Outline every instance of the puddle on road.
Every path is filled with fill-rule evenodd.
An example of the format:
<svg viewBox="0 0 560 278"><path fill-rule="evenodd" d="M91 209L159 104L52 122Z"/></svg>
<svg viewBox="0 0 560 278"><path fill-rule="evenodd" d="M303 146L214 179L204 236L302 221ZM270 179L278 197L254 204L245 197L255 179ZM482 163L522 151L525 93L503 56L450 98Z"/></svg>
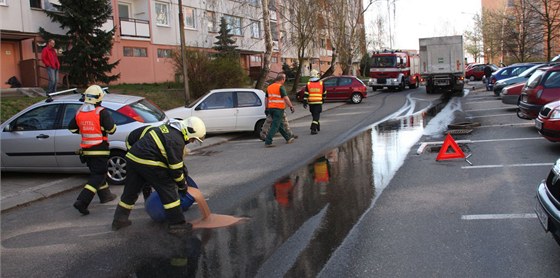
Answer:
<svg viewBox="0 0 560 278"><path fill-rule="evenodd" d="M179 256L161 257L144 261L136 270L136 274L145 271L151 275L178 272L189 277L315 277L363 214L373 207L374 202L402 164L412 146L420 139L430 113L418 113L413 115L385 122L369 129L346 143L321 155L309 164L272 184L257 195L239 206L232 214L246 216L250 219L226 228L194 231L192 236L179 244Z"/></svg>

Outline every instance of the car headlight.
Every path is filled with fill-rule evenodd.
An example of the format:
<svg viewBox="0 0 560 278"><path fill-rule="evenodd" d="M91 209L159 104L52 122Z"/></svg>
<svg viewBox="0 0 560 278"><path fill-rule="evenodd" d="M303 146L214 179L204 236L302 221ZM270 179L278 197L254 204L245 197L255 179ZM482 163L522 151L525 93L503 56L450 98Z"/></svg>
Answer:
<svg viewBox="0 0 560 278"><path fill-rule="evenodd" d="M553 167L553 171L558 174L559 172L560 174L560 159L558 159Z"/></svg>
<svg viewBox="0 0 560 278"><path fill-rule="evenodd" d="M508 90L509 89L505 88L503 90L502 88L501 94L504 95L508 95Z"/></svg>
<svg viewBox="0 0 560 278"><path fill-rule="evenodd" d="M560 110L556 109L555 109L550 113L550 117L548 118L553 119L560 119Z"/></svg>
<svg viewBox="0 0 560 278"><path fill-rule="evenodd" d="M394 83L398 82L398 79L394 78L393 80L392 78L392 82L396 82Z"/></svg>

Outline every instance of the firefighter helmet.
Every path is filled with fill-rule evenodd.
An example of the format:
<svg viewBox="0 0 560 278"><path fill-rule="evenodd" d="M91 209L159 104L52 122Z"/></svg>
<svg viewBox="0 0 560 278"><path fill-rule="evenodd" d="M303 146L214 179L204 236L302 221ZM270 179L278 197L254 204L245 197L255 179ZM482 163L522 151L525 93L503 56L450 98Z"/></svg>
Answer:
<svg viewBox="0 0 560 278"><path fill-rule="evenodd" d="M89 87L88 87L84 93L84 102L87 103L93 104L97 104L101 102L105 94L104 90L99 86L97 85L93 85Z"/></svg>
<svg viewBox="0 0 560 278"><path fill-rule="evenodd" d="M310 78L309 81L312 82L316 82L320 80L320 78L318 77L312 77L314 78Z"/></svg>
<svg viewBox="0 0 560 278"><path fill-rule="evenodd" d="M194 116L192 116L182 121L182 125L183 129L188 137L190 139L194 138L195 139L202 143L205 137L206 133L206 128L204 123L201 118Z"/></svg>

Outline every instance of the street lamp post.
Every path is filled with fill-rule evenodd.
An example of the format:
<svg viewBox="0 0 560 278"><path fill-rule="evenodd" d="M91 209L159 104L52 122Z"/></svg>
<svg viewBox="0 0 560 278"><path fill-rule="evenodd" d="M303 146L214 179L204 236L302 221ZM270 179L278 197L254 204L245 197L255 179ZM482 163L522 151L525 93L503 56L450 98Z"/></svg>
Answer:
<svg viewBox="0 0 560 278"><path fill-rule="evenodd" d="M182 0L178 0L179 10L179 18L180 44L181 56L183 72L183 76L185 95L185 105L189 104L190 100L189 81L187 71L187 65L185 44L184 23L184 18L182 4Z"/></svg>

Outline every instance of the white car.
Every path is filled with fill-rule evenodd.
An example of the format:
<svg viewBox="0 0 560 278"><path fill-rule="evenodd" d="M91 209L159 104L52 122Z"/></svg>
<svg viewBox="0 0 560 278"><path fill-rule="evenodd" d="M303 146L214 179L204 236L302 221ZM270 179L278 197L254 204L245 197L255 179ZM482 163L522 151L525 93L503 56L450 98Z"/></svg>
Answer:
<svg viewBox="0 0 560 278"><path fill-rule="evenodd" d="M206 125L207 133L211 134L233 132L244 132L251 131L258 136L266 118L265 111L265 94L262 90L246 88L227 88L225 89L215 89L210 91L187 106L172 109L165 112L169 118L184 119L190 116L196 116L202 119Z"/></svg>

